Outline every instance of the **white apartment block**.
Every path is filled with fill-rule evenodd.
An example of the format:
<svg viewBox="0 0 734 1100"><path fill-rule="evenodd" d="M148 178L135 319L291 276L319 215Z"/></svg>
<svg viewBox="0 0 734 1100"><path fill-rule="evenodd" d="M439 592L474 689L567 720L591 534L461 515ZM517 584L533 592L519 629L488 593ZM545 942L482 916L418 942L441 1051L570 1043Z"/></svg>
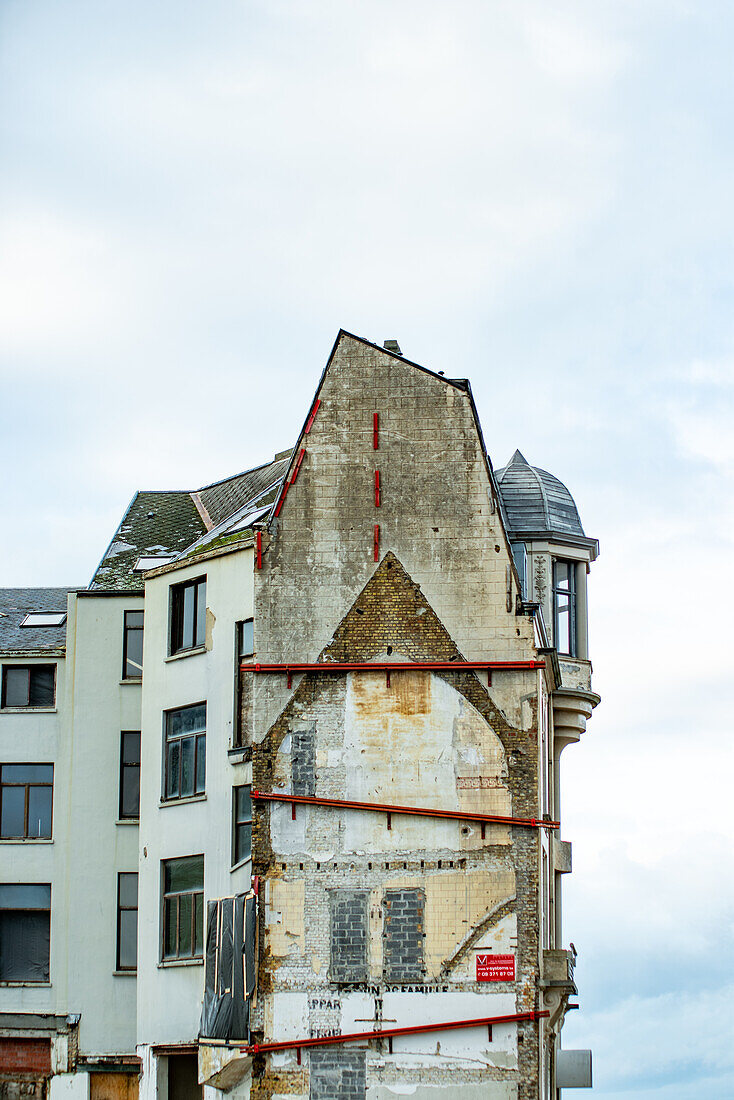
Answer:
<svg viewBox="0 0 734 1100"><path fill-rule="evenodd" d="M297 440L272 462L195 491L137 492L87 588L0 590L0 1100L20 1098L307 1098L556 1100L562 1089L591 1085L590 1052L563 1050L560 1027L576 989L562 916L562 881L571 868L571 844L561 837L561 752L580 738L594 707L587 627L587 573L598 552L565 485L518 453L499 471L489 461L468 381L443 377L406 360L394 340L381 347L340 331Z"/></svg>

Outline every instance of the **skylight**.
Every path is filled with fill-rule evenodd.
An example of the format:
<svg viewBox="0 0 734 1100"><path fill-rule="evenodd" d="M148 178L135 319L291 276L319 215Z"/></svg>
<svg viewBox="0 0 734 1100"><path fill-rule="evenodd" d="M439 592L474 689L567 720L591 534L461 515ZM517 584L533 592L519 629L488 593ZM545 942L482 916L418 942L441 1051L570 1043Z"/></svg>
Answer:
<svg viewBox="0 0 734 1100"><path fill-rule="evenodd" d="M20 625L23 627L39 627L62 626L66 619L66 612L34 612L26 614Z"/></svg>
<svg viewBox="0 0 734 1100"><path fill-rule="evenodd" d="M133 568L134 572L143 572L169 564L174 558L173 554L165 556L142 556L138 558Z"/></svg>

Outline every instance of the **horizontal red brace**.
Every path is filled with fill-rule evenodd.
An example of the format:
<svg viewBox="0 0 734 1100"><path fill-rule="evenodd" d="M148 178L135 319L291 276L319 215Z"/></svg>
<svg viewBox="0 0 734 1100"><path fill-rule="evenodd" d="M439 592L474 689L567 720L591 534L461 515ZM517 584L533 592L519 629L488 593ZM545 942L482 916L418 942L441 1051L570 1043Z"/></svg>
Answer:
<svg viewBox="0 0 734 1100"><path fill-rule="evenodd" d="M257 1043L240 1047L241 1051L246 1053L273 1052L285 1050L346 1043L449 1030L489 1026L496 1024L538 1020L550 1016L549 1010L538 1011L533 1011L473 1019L435 1023L398 1028L391 1028L352 1033L336 1036L296 1039L278 1042Z"/></svg>
<svg viewBox="0 0 734 1100"><path fill-rule="evenodd" d="M271 664L261 663L241 663L240 670L261 673L290 673L312 672L339 673L353 671L386 671L435 670L441 671L472 670L524 671L545 668L545 661L465 661L431 661L409 662L373 661L365 662L296 662Z"/></svg>
<svg viewBox="0 0 734 1100"><path fill-rule="evenodd" d="M252 789L251 798L256 801L272 801L296 804L316 805L368 811L432 817L459 820L514 825L539 828L558 829L560 822L519 818L460 811L452 811L423 807L385 804L309 796L298 796L286 793L267 793Z"/></svg>
<svg viewBox="0 0 734 1100"><path fill-rule="evenodd" d="M304 430L304 434L309 434L320 405L322 400L316 399L310 413Z"/></svg>

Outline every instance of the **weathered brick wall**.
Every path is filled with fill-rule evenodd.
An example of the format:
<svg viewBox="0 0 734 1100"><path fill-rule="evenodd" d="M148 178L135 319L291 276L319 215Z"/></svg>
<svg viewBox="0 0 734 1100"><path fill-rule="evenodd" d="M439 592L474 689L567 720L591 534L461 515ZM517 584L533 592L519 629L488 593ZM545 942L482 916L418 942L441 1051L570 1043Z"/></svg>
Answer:
<svg viewBox="0 0 734 1100"><path fill-rule="evenodd" d="M411 660L534 659L531 621L515 614L514 577L466 391L347 338L339 346L320 393L322 404L305 445L307 454L271 534L264 539L263 569L255 574L255 660L367 660L384 655ZM362 965L362 929L366 927L366 1014L379 1021L389 986L440 995L440 991L507 996L517 1011L538 1007L538 837L535 831L488 825L484 839L477 824L394 816L389 832L381 815L299 807L293 822L289 805L257 805L253 825L253 870L269 884L260 928L260 1003L254 1021L278 1027L278 996L308 993L307 1027L316 1035L338 1027L350 983ZM457 671L395 673L388 689L383 674L296 676L289 690L284 677L249 677L242 696L253 729L253 785L259 789L538 817L537 676L534 672L495 673L491 687L479 674ZM372 1080L400 1089L420 1081L455 1094L537 1100L537 1026L519 1025L516 1048L482 1068L438 1059L410 1067L385 1056L385 1044L371 1043L357 1088ZM314 1072L293 1058L288 1066L263 1065L252 1096L314 1093ZM499 943L517 956L517 981L487 988L474 981L473 951ZM332 1076L351 1048L332 1047L321 1063ZM374 469L381 472L382 505L374 506ZM372 448L373 411L380 415L380 447ZM373 524L380 524L380 564L373 557Z"/></svg>
<svg viewBox="0 0 734 1100"><path fill-rule="evenodd" d="M365 1097L366 1081L366 1056L363 1050L347 1050L335 1047L312 1050L309 1056L310 1068L310 1100L361 1100Z"/></svg>
<svg viewBox="0 0 734 1100"><path fill-rule="evenodd" d="M0 1038L0 1074L9 1076L15 1074L41 1075L50 1074L51 1070L51 1040L28 1038Z"/></svg>

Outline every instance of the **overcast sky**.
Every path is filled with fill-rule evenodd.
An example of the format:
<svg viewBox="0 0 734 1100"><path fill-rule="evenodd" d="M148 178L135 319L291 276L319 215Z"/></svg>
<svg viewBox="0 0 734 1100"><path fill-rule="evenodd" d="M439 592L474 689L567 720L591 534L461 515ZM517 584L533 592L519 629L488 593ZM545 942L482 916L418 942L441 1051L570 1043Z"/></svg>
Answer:
<svg viewBox="0 0 734 1100"><path fill-rule="evenodd" d="M125 0L3 0L0 10L0 459L5 474L0 503L0 584L86 584L135 489L193 488L266 460L293 443L339 326L377 342L396 337L408 358L472 381L491 459L502 466L515 448L567 482L602 553L590 576L591 647L601 704L581 744L564 754L564 836L573 842L575 874L566 880L565 937L577 945L581 1011L569 1014L563 1045L594 1048L596 1095L621 1100L717 1100L734 1097L732 780L731 573L734 532L734 167L732 69L734 5L723 0L369 0Z"/></svg>

